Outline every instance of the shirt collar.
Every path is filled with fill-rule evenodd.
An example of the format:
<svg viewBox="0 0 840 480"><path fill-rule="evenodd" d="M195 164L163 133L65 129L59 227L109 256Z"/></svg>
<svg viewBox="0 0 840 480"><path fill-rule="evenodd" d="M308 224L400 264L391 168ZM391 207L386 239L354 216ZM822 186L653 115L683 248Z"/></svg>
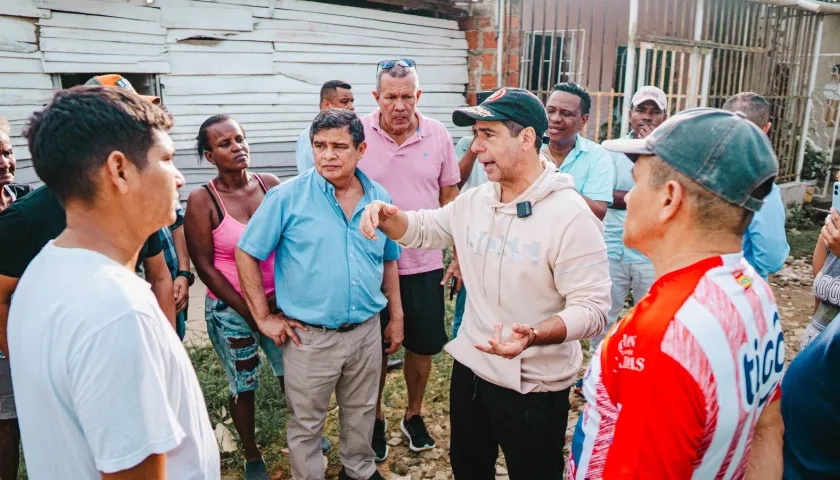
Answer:
<svg viewBox="0 0 840 480"><path fill-rule="evenodd" d="M310 171L314 182L322 192L331 196L334 196L335 191L335 187L330 183L313 167ZM373 184L369 177L364 174L360 168L356 167L355 174L360 181L362 185L366 196L373 191Z"/></svg>
<svg viewBox="0 0 840 480"><path fill-rule="evenodd" d="M591 148L591 144L579 134L576 134L576 139L575 146L572 150L572 152L578 150L582 152L589 152Z"/></svg>
<svg viewBox="0 0 840 480"><path fill-rule="evenodd" d="M580 134L576 134L576 140L575 145L566 156L562 163L558 166L558 170L565 165L569 165L575 162L581 153L586 153L590 151L591 145ZM548 146L546 145L545 150L547 154L547 158L553 161L553 157Z"/></svg>

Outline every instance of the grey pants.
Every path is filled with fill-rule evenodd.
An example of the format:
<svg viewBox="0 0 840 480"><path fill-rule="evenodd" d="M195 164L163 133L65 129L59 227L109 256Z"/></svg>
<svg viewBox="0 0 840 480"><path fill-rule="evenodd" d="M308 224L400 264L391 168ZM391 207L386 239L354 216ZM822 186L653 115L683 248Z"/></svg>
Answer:
<svg viewBox="0 0 840 480"><path fill-rule="evenodd" d="M382 360L381 334L378 313L352 331L346 332L325 331L311 327L306 331L297 331L301 341L300 348L288 341L283 350L286 396L291 413L287 435L292 477L297 480L323 480L325 476L320 441L332 393L335 392L338 405L340 426L339 451L341 461L350 477L358 479L367 479L375 473L374 452L371 446Z"/></svg>
<svg viewBox="0 0 840 480"><path fill-rule="evenodd" d="M615 260L609 259L610 276L612 284L611 291L612 305L608 315L607 324L603 332L590 340L589 352L594 355L597 348L603 340L610 327L616 322L624 306L626 297L632 289L634 304L638 303L649 290L655 279L655 274L652 264L648 262L628 264L623 260Z"/></svg>

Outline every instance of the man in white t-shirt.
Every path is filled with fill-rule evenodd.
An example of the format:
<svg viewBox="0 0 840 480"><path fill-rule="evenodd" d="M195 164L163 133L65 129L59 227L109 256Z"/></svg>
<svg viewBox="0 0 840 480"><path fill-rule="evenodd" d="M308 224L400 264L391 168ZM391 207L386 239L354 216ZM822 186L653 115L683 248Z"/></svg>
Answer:
<svg viewBox="0 0 840 480"><path fill-rule="evenodd" d="M65 206L67 228L37 255L20 279L9 313L8 336L12 376L29 479L152 479L215 480L220 478L220 457L196 374L184 349L146 282L134 275L135 260L144 241L157 230L174 222L177 190L185 181L173 164L175 148L167 132L172 122L163 110L133 93L102 86L82 86L59 92L50 105L33 116L26 134L36 173Z"/></svg>

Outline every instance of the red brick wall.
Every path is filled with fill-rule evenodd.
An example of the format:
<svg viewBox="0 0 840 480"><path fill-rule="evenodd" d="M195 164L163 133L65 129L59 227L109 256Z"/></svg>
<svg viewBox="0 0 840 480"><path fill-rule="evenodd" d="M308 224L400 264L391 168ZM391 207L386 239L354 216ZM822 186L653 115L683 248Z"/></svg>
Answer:
<svg viewBox="0 0 840 480"><path fill-rule="evenodd" d="M497 68L497 28L495 16L491 13L486 16L478 15L464 18L459 21L460 29L465 32L468 45L468 57L469 83L466 91L468 103L472 105L476 105L476 92L496 88L498 83ZM520 64L519 49L521 29L519 12L509 12L504 16L505 28L503 42L502 71L503 75L502 84L506 86L519 87L519 68Z"/></svg>

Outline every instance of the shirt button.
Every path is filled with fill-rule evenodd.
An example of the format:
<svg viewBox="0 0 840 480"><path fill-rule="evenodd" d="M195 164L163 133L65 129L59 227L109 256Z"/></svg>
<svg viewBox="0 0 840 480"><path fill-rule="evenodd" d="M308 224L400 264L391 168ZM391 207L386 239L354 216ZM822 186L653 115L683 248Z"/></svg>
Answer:
<svg viewBox="0 0 840 480"><path fill-rule="evenodd" d="M351 252L349 255L349 258L353 258L354 256Z"/></svg>
<svg viewBox="0 0 840 480"><path fill-rule="evenodd" d="M353 285L355 286L357 283L356 281L353 281L352 284Z"/></svg>
<svg viewBox="0 0 840 480"><path fill-rule="evenodd" d="M353 310L354 310L357 308L354 306L350 308Z"/></svg>

